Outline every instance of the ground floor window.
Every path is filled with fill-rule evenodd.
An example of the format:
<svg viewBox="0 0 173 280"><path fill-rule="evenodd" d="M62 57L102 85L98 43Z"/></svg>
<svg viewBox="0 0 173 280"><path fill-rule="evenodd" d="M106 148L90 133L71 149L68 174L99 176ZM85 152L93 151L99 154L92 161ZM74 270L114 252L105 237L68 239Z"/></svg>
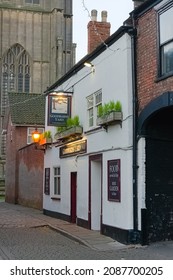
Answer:
<svg viewBox="0 0 173 280"><path fill-rule="evenodd" d="M60 175L61 177L60 167L54 167L54 195L59 196L61 195L61 180L59 179L61 179Z"/></svg>

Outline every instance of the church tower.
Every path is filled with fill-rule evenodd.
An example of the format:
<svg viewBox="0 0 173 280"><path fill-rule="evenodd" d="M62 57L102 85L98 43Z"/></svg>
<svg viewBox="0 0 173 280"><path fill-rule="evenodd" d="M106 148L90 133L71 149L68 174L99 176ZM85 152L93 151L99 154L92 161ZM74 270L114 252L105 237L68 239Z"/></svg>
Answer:
<svg viewBox="0 0 173 280"><path fill-rule="evenodd" d="M25 93L43 93L46 89L70 69L75 63L75 46L72 42L72 0L0 0L0 88L0 114L1 118L0 125L0 179L4 177L5 155L5 148L6 136L3 129L3 125L5 113L8 106L7 101L7 96L8 92Z"/></svg>

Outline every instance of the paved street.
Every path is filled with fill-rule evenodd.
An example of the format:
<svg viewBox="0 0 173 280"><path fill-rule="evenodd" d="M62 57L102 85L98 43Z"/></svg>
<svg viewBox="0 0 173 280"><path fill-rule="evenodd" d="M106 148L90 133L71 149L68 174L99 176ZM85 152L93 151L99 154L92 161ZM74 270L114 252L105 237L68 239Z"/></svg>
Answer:
<svg viewBox="0 0 173 280"><path fill-rule="evenodd" d="M0 259L5 260L44 260L48 259L57 260L78 260L76 259L85 260L115 260L128 259L132 260L153 259L173 259L173 242L171 241L156 243L149 246L126 246L115 241L108 237L101 235L97 232L91 231L66 222L43 215L41 211L29 208L23 207L19 205L8 204L4 202L0 202Z"/></svg>

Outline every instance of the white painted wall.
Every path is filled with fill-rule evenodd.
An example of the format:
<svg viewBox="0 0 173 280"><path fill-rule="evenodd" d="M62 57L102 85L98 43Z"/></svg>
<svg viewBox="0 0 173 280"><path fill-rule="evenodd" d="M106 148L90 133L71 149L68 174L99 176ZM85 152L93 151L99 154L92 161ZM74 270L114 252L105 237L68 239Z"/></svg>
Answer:
<svg viewBox="0 0 173 280"><path fill-rule="evenodd" d="M61 166L62 174L61 182L62 188L61 201L52 201L50 196L44 195L43 204L43 208L48 210L55 211L70 215L70 172L77 171L77 217L88 221L88 197L89 173L88 169L89 165L89 156L98 153L103 155L102 171L103 183L102 203L103 211L103 224L113 226L125 229L133 229L133 199L132 168L132 93L131 70L131 38L126 34L92 61L95 66L95 72L90 74L90 69L85 67L71 77L62 85L56 89L71 91L73 85L72 112L72 116L78 114L84 131L84 138L87 139L87 154L76 157L70 157L59 160L59 148L53 147L52 150L47 150L45 154L45 167ZM122 103L123 117L122 127L118 125L109 126L107 132L103 129L96 131L88 132L89 129L87 120L86 97L100 89L102 89L103 103L113 100L118 100ZM108 201L107 186L107 161L114 159L121 159L121 202L112 202ZM96 215L98 218L98 212L93 215L92 226L97 229L99 221L96 221ZM92 207L98 202L93 188L92 191ZM52 130L53 135L56 130L54 127L46 127L46 130ZM100 169L99 165L93 164L93 170ZM93 183L97 181L93 173L91 180ZM51 177L51 189L54 184ZM97 210L99 209L97 204Z"/></svg>

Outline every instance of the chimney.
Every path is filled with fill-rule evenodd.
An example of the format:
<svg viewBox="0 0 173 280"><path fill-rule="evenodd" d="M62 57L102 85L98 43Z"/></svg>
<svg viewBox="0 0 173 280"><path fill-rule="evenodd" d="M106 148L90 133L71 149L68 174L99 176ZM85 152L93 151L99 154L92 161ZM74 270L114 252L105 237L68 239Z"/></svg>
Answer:
<svg viewBox="0 0 173 280"><path fill-rule="evenodd" d="M88 53L92 52L95 49L101 44L110 36L110 32L111 24L107 22L107 11L102 11L101 14L101 22L97 21L97 10L92 10L91 13L91 20L88 24L87 29L88 27Z"/></svg>
<svg viewBox="0 0 173 280"><path fill-rule="evenodd" d="M134 3L134 9L138 7L138 6L142 4L147 0L132 0Z"/></svg>

